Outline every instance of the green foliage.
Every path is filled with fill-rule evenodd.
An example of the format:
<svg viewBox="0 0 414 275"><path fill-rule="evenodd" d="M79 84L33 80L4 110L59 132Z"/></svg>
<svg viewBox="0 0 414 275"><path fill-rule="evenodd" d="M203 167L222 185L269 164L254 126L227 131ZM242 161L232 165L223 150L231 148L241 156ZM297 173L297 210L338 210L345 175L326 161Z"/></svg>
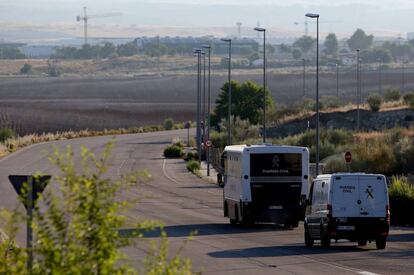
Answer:
<svg viewBox="0 0 414 275"><path fill-rule="evenodd" d="M162 229L161 237L158 242L152 242L149 252L149 257L146 258L144 262L145 266L145 274L150 275L157 275L161 274L170 275L192 275L192 262L188 259L181 258L182 246L176 255L171 258L169 256L169 242L166 233Z"/></svg>
<svg viewBox="0 0 414 275"><path fill-rule="evenodd" d="M329 33L325 39L324 45L325 47L324 52L329 55L336 55L338 51L338 41L336 35L333 33Z"/></svg>
<svg viewBox="0 0 414 275"><path fill-rule="evenodd" d="M2 222L2 230L5 230L0 232L0 274L10 275L14 275L27 274L26 265L26 253L25 249L19 247L15 243L16 234L19 228L18 224L23 222L23 217L17 211L9 212L11 211L1 210L0 215Z"/></svg>
<svg viewBox="0 0 414 275"><path fill-rule="evenodd" d="M19 48L15 47L0 47L0 59L23 59L27 57L21 52Z"/></svg>
<svg viewBox="0 0 414 275"><path fill-rule="evenodd" d="M385 139L377 138L361 141L356 144L355 145L352 150L353 154L353 160L351 164L352 170L356 172L376 173L385 174L390 174L393 170L395 166L396 161L395 156L393 150L393 145L389 140Z"/></svg>
<svg viewBox="0 0 414 275"><path fill-rule="evenodd" d="M383 63L388 63L392 61L392 57L391 54L388 49L380 48L375 48L371 49L367 49L362 51L361 52L360 58L366 63L375 63L379 61L379 60Z"/></svg>
<svg viewBox="0 0 414 275"><path fill-rule="evenodd" d="M186 167L190 172L195 173L199 170L200 170L200 165L198 161L194 160L191 160L187 162Z"/></svg>
<svg viewBox="0 0 414 275"><path fill-rule="evenodd" d="M397 139L391 144L395 144L394 149L394 153L396 160L395 166L394 173L401 174L406 174L413 173L414 169L413 165L414 161L414 138L412 137L401 137Z"/></svg>
<svg viewBox="0 0 414 275"><path fill-rule="evenodd" d="M48 63L48 75L51 77L56 77L60 76L60 72L58 68L57 67L57 61L56 59L50 60L49 58Z"/></svg>
<svg viewBox="0 0 414 275"><path fill-rule="evenodd" d="M414 92L413 92L406 94L403 98L405 103L409 105L411 109L414 109Z"/></svg>
<svg viewBox="0 0 414 275"><path fill-rule="evenodd" d="M343 157L341 156L335 156L326 160L324 170L323 168L324 173L328 173L327 174L331 173L348 172L346 163L345 162Z"/></svg>
<svg viewBox="0 0 414 275"><path fill-rule="evenodd" d="M164 120L163 126L165 130L172 130L174 126L174 120L172 118L168 118Z"/></svg>
<svg viewBox="0 0 414 275"><path fill-rule="evenodd" d="M302 52L298 49L294 49L292 52L292 57L297 60L298 58L299 60L302 56Z"/></svg>
<svg viewBox="0 0 414 275"><path fill-rule="evenodd" d="M392 176L391 183L388 189L390 202L391 220L391 224L396 225L414 225L414 217L411 212L414 206L414 186L408 182L407 178L403 177L396 177Z"/></svg>
<svg viewBox="0 0 414 275"><path fill-rule="evenodd" d="M25 74L27 74L31 72L32 67L33 66L27 63L26 62L20 70L20 73Z"/></svg>
<svg viewBox="0 0 414 275"><path fill-rule="evenodd" d="M304 35L296 40L293 44L293 47L298 48L302 51L300 52L307 53L313 47L316 41L315 39L310 36L306 36Z"/></svg>
<svg viewBox="0 0 414 275"><path fill-rule="evenodd" d="M98 158L83 146L81 150L81 174L76 172L72 149L68 147L62 154L56 147L49 159L63 174L54 178L58 185L61 196L54 195L52 191L46 192L43 198L46 209L35 207L35 220L33 226L37 239L34 250L36 255L34 265L34 274L123 274L133 272L130 267L119 261L125 257L119 249L130 244L131 240L120 236L118 231L113 229L121 228L125 223L125 217L120 214L127 204L114 198L129 185L137 182L137 178L132 177L124 180L114 182L104 176L108 170L108 162L112 146L111 142Z"/></svg>
<svg viewBox="0 0 414 275"><path fill-rule="evenodd" d="M244 120L243 120L238 117L234 118L236 119L232 119L231 131L232 133L232 139L233 143L239 143L247 139L256 138L260 137L260 127L256 125L251 125L251 124L248 119ZM221 128L223 132L227 133L227 122L223 119L220 124L220 128Z"/></svg>
<svg viewBox="0 0 414 275"><path fill-rule="evenodd" d="M387 89L384 94L384 101L388 102L393 101L399 101L401 98L401 92L397 89Z"/></svg>
<svg viewBox="0 0 414 275"><path fill-rule="evenodd" d="M236 81L231 81L231 112L233 117L240 117L241 120L248 120L253 124L257 124L261 122L263 110L263 90L261 86L251 81L247 81L241 84ZM216 102L214 113L211 119L212 125L216 125L223 119L228 119L228 94L229 86L227 82L226 82L221 89ZM266 92L266 105L268 109L273 108L273 101L268 90Z"/></svg>
<svg viewBox="0 0 414 275"><path fill-rule="evenodd" d="M5 127L7 128L1 128L0 131L0 142L4 142L8 139L12 138L16 136L15 131L14 133L13 129L9 128Z"/></svg>
<svg viewBox="0 0 414 275"><path fill-rule="evenodd" d="M119 229L126 226L126 218L125 213L131 202L120 200L120 193L149 178L149 175L145 172L116 181L107 178L109 158L112 146L110 142L100 156L96 156L86 148L82 148L80 166L73 160L74 152L69 146L63 153L55 148L53 153L49 157L50 161L60 169L59 176L54 177L54 188L48 188L40 198L40 202L34 209L33 227L36 238L34 244L34 253L33 274L137 274L138 271L129 266L121 249L134 245L142 236L143 232L154 229L159 223L148 221L138 223L134 229L124 233ZM146 274L192 274L190 261L179 256L182 249L175 255L168 257L168 240L165 232L161 226L161 237L158 243L153 242L144 260ZM0 274L28 274L25 265L26 250L13 245L13 240L23 218L18 212L14 211L8 218L9 222L6 229L9 234L5 241L0 243Z"/></svg>
<svg viewBox="0 0 414 275"><path fill-rule="evenodd" d="M370 48L373 42L374 35L366 35L364 31L361 29L357 29L353 34L347 41L347 43L349 47L352 51L354 51L358 49L363 50Z"/></svg>
<svg viewBox="0 0 414 275"><path fill-rule="evenodd" d="M373 94L368 97L367 102L372 112L378 112L380 109L383 101L381 96L376 94Z"/></svg>
<svg viewBox="0 0 414 275"><path fill-rule="evenodd" d="M190 151L186 153L184 160L186 161L197 160L198 158L198 156L197 152L193 151Z"/></svg>
<svg viewBox="0 0 414 275"><path fill-rule="evenodd" d="M391 54L393 59L396 60L402 57L405 57L412 56L413 49L413 45L409 43L403 43L403 44L387 41L383 43L382 48L387 49Z"/></svg>
<svg viewBox="0 0 414 275"><path fill-rule="evenodd" d="M224 148L227 144L227 132L223 131L219 132L215 131L212 131L210 134L210 139L212 143L215 148L219 148L224 149Z"/></svg>
<svg viewBox="0 0 414 275"><path fill-rule="evenodd" d="M184 154L183 151L181 147L176 145L168 145L164 150L164 156L167 158L181 158L183 155Z"/></svg>

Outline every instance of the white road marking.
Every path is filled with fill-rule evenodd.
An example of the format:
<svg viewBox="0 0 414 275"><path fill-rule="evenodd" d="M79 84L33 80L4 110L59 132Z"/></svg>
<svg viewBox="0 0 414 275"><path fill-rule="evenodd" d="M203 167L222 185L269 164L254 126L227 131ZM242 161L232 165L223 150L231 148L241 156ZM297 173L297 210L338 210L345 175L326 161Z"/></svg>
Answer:
<svg viewBox="0 0 414 275"><path fill-rule="evenodd" d="M360 271L362 272L358 272L358 274L365 275L378 275L380 274L376 273L365 271Z"/></svg>
<svg viewBox="0 0 414 275"><path fill-rule="evenodd" d="M174 182L174 183L181 184L173 178L167 175L165 168L166 163L166 159L164 159L163 164L162 170L164 175L170 180Z"/></svg>

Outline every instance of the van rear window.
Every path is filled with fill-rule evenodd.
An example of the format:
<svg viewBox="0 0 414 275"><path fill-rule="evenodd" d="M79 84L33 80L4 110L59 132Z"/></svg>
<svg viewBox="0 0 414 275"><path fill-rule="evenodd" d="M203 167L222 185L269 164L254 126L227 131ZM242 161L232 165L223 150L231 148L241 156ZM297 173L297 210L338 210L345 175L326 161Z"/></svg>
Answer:
<svg viewBox="0 0 414 275"><path fill-rule="evenodd" d="M250 173L252 177L258 177L281 176L297 176L301 177L302 173L302 154L250 154Z"/></svg>

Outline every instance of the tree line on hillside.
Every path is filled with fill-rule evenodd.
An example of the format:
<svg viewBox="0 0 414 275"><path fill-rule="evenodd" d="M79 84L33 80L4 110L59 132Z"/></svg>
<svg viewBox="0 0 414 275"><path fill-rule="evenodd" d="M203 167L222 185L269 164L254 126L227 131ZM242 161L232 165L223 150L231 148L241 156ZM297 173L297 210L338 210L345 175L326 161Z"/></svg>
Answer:
<svg viewBox="0 0 414 275"><path fill-rule="evenodd" d="M407 61L407 62L414 59L414 39L408 41L404 43L388 41L378 45L374 45L374 36L366 34L364 30L358 28L349 39L346 39L339 41L335 33L330 33L326 36L321 53L321 62L324 63L330 62L337 63L340 55L355 54L356 50L360 49L360 59L362 63L385 63ZM316 46L316 39L310 36L303 36L299 38L291 45L282 44L278 46L278 50L282 53L289 55L295 59L314 57Z"/></svg>

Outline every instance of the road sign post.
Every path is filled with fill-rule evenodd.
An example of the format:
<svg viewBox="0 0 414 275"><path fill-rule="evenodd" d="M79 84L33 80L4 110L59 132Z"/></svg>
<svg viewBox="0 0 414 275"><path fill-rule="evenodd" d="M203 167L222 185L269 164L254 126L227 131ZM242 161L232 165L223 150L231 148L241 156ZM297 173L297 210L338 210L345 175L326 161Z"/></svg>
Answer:
<svg viewBox="0 0 414 275"><path fill-rule="evenodd" d="M189 121L185 123L184 128L187 129L187 145L189 148L190 144L190 140L189 142L190 137L190 133L188 132L190 132L191 122Z"/></svg>
<svg viewBox="0 0 414 275"><path fill-rule="evenodd" d="M351 167L350 165L352 161L352 156L351 151L350 153L349 151L345 153L344 157L346 164L348 172L351 172Z"/></svg>
<svg viewBox="0 0 414 275"><path fill-rule="evenodd" d="M43 191L49 182L52 176L46 175L42 176L22 175L9 175L9 180L12 184L15 190L21 199L26 209L27 213L27 239L26 245L28 257L27 262L27 269L29 274L32 274L33 252L33 229L32 225L33 215L33 209L37 200L39 196Z"/></svg>

